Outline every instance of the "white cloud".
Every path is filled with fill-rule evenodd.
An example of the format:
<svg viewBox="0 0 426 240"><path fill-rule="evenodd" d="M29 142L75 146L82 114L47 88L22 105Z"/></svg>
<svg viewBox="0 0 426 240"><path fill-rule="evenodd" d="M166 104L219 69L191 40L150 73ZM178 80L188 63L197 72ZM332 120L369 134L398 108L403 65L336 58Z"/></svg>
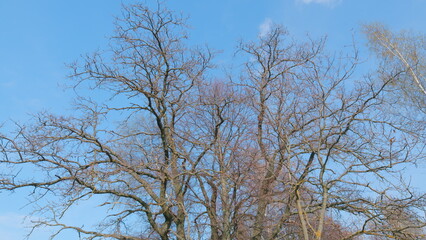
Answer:
<svg viewBox="0 0 426 240"><path fill-rule="evenodd" d="M314 3L328 5L333 5L338 3L342 1L340 0L297 0L300 2L307 4Z"/></svg>
<svg viewBox="0 0 426 240"><path fill-rule="evenodd" d="M0 87L5 88L11 88L16 86L17 85L16 81L10 80L12 81L0 81Z"/></svg>
<svg viewBox="0 0 426 240"><path fill-rule="evenodd" d="M273 23L273 22L270 18L266 18L263 22L264 23L260 24L259 29L259 36L262 37L266 36L271 30Z"/></svg>
<svg viewBox="0 0 426 240"><path fill-rule="evenodd" d="M0 235L2 239L13 240L22 239L25 235L27 229L24 229L24 226L25 216L13 213L7 213L3 215L0 215Z"/></svg>
<svg viewBox="0 0 426 240"><path fill-rule="evenodd" d="M36 220L37 218L29 216L22 215L17 213L10 212L8 213L3 213L0 217L0 239L5 240L19 240L24 239L26 235L30 232L30 225L32 220ZM44 228L35 230L29 239L31 240L38 239L47 239L51 234L51 232Z"/></svg>

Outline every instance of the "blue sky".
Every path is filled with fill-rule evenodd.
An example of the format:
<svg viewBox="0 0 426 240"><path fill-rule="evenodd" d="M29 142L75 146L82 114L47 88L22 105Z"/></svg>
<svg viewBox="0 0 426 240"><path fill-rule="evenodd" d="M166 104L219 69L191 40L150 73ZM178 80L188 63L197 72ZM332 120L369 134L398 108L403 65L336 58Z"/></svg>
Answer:
<svg viewBox="0 0 426 240"><path fill-rule="evenodd" d="M68 105L70 94L57 86L65 84L68 71L64 65L78 59L80 55L104 48L108 43L108 37L113 31L113 17L120 14L121 1L105 0L84 0L65 1L43 0L33 1L15 0L13 1L0 1L0 101L0 121L11 119L26 119L26 114L43 109L60 111ZM382 22L395 29L411 29L422 32L426 32L425 16L426 4L425 0L278 0L218 0L214 1L200 0L169 1L170 8L182 12L190 17L189 22L192 39L199 44L207 43L213 48L225 51L218 59L227 59L233 52L238 41L242 39L255 39L262 23L274 22L285 25L292 34L301 37L308 33L314 36L321 36L327 34L331 45L350 45L352 34L358 32L360 24L375 21ZM122 1L126 3L135 1Z"/></svg>
<svg viewBox="0 0 426 240"><path fill-rule="evenodd" d="M113 33L113 17L119 15L122 2L114 0L75 0L71 1L43 0L32 1L26 0L0 1L0 122L12 120L25 121L29 118L28 114L43 110L61 113L70 108L72 93L63 89L68 71L65 65L77 59L81 55L105 48L108 43L108 37ZM168 4L170 8L189 16L190 33L193 41L199 44L207 44L214 49L223 50L217 61L227 63L232 60L231 56L239 40L253 40L273 22L284 25L296 37L303 38L307 32L315 37L324 35L328 36L330 46L337 49L351 43L353 33L363 47L359 32L360 23L381 22L395 30L405 29L426 33L426 0L256 0L170 0ZM26 208L22 209L26 201L23 194L14 195L2 194L0 199L0 239L9 240L22 239L22 230L20 222L30 209ZM44 231L30 239L47 239ZM123 0L122 3L137 2ZM420 186L420 181L414 181Z"/></svg>

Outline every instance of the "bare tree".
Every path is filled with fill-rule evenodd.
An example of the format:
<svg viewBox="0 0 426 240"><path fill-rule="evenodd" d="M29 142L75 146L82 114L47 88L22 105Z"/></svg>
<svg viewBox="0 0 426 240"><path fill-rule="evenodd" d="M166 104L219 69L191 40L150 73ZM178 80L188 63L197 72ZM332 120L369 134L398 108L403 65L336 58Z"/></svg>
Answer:
<svg viewBox="0 0 426 240"><path fill-rule="evenodd" d="M38 115L33 127L22 127L15 138L6 140L3 150L6 154L3 163L14 166L31 165L45 173L35 178L27 179L16 171L3 178L3 188L11 190L24 187L34 187L34 192L42 195L52 192L62 195L62 204L55 205L48 220L38 223L42 225L58 226L60 230L71 228L92 238L140 239L149 238L174 239L187 239L188 205L185 195L191 186L194 170L214 140L191 131L197 128L189 122L197 104L198 89L202 84L204 73L209 66L211 52L186 47L183 21L180 17L165 9L159 4L154 11L140 4L124 8L123 18L118 21L116 35L113 39L116 44L103 56L97 53L87 57L83 63L73 66L76 86L86 84L93 89L101 89L109 93L111 100L101 105L89 98L79 98L78 107L83 115L70 117L57 117L45 114ZM95 195L106 195L110 200L104 203L117 210L108 215L103 229L91 230L65 225L58 221L61 215L80 200ZM123 120L115 124L104 124L102 120L113 118L118 114ZM141 218L131 230L123 230L136 219Z"/></svg>
<svg viewBox="0 0 426 240"><path fill-rule="evenodd" d="M374 197L396 201L389 192L399 192L402 198L408 197L413 200L406 204L405 208L413 207L422 210L421 196L413 196L408 188L394 182L402 179L393 171L397 166L416 161L421 155L408 155L417 145L422 148L421 136L422 126L415 131L412 127L419 125L394 115L385 115L383 110L390 104L381 97L389 90L388 85L403 73L397 72L378 84L370 78L360 79L355 84L352 75L358 64L357 51L351 56L331 56L324 54L323 41L297 44L288 40L286 34L278 26L257 43L243 45L242 50L248 53L252 60L248 62L246 80L239 84L250 94L252 100L247 107L253 110L253 135L257 144L259 173L263 176L256 187L257 201L253 215L253 239L274 239L285 233L286 227L294 215L298 214L305 239L309 239L310 231L317 240L322 236L327 213L351 214L359 216L365 214L364 220L357 218L356 223L376 220L367 209L381 211ZM352 238L358 235L377 234L373 229L369 230L363 224L358 226L359 230L347 238ZM280 219L270 220L268 211L279 212ZM350 88L344 86L350 82L354 85Z"/></svg>
<svg viewBox="0 0 426 240"><path fill-rule="evenodd" d="M426 99L426 89L425 70L426 62L425 58L426 48L426 39L424 35L415 33L408 31L393 32L382 24L374 23L375 24L364 25L363 30L369 41L369 45L378 58L381 63L381 74L390 74L399 72L398 78L392 82L398 93L409 101L405 104L409 104L418 107L422 112Z"/></svg>
<svg viewBox="0 0 426 240"><path fill-rule="evenodd" d="M240 43L239 53L247 59L240 70L241 74L227 79L209 79L208 75L213 55L210 50L193 47L188 44L184 19L158 4L154 9L138 4L124 8L110 51L87 56L82 62L72 65L74 86L78 94L75 115L68 117L41 113L35 116L32 124L18 126L16 134L1 135L2 171L0 188L6 192L30 187L36 211L42 218L34 222L34 227L50 226L57 230L53 237L65 230L74 230L84 239L309 239L421 239L425 224L423 195L414 193L405 180L403 168L425 158L423 152L425 125L417 118L407 118L388 110L394 102L389 100L389 94L394 92L395 81L408 73L397 68L379 68L379 73L362 77L357 72L360 64L356 47L346 53L327 53L325 39L297 42L279 25L256 41ZM62 217L81 201L97 199L103 207L108 207L107 215L92 228L65 223ZM29 170L37 174L26 175Z"/></svg>

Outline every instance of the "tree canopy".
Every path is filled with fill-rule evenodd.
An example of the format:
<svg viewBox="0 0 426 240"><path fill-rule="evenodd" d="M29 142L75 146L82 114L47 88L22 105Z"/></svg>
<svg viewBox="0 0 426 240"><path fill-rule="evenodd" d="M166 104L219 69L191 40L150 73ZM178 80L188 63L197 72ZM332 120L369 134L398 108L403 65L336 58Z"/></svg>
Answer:
<svg viewBox="0 0 426 240"><path fill-rule="evenodd" d="M185 19L159 3L154 9L141 4L126 6L116 25L116 35L111 37L111 49L89 55L72 65L71 79L77 92L75 112L70 116L58 116L43 112L36 115L30 124L17 125L15 133L1 134L0 190L7 192L30 187L34 199L32 204L40 218L34 221L34 228L47 226L56 230L54 237L62 231L73 230L83 239L213 239L421 239L425 237L424 194L414 192L404 176L404 168L424 160L425 126L423 109L409 108L396 97L402 90L422 93L424 86L422 56L415 50L424 48L423 41L410 38L398 38L377 24L365 27L372 46L383 62L374 72L364 73L357 48L341 53L329 52L325 38L296 40L281 26L277 25L254 41L245 41L239 44L239 56L245 61L227 77L214 77L219 68L214 63L215 51L189 44ZM73 206L93 198L108 210L95 226L83 226L66 223L63 219Z"/></svg>

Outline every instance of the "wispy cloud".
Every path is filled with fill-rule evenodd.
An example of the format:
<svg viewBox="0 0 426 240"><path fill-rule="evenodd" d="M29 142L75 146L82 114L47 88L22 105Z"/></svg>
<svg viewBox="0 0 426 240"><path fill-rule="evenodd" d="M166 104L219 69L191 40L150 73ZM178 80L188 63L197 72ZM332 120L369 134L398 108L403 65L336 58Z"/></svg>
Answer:
<svg viewBox="0 0 426 240"><path fill-rule="evenodd" d="M22 215L17 213L9 212L11 213L3 213L0 217L0 233L1 239L11 240L15 240L22 239L29 233L30 229L29 227L32 220L36 220L37 218L29 216ZM47 239L51 232L46 229L42 228L34 232L30 238L31 239Z"/></svg>
<svg viewBox="0 0 426 240"><path fill-rule="evenodd" d="M267 18L260 24L259 29L259 36L262 37L266 36L271 30L272 29L273 21L269 18Z"/></svg>
<svg viewBox="0 0 426 240"><path fill-rule="evenodd" d="M21 239L23 238L25 233L24 226L25 216L13 213L7 213L3 215L0 215L0 234L2 237L2 239L8 239L12 240L17 239Z"/></svg>
<svg viewBox="0 0 426 240"><path fill-rule="evenodd" d="M17 82L12 80L10 81L0 81L0 87L5 88L11 88L16 86L17 84Z"/></svg>
<svg viewBox="0 0 426 240"><path fill-rule="evenodd" d="M335 5L341 2L343 0L296 0L299 2L306 4L314 3L319 4L329 5L330 6Z"/></svg>

